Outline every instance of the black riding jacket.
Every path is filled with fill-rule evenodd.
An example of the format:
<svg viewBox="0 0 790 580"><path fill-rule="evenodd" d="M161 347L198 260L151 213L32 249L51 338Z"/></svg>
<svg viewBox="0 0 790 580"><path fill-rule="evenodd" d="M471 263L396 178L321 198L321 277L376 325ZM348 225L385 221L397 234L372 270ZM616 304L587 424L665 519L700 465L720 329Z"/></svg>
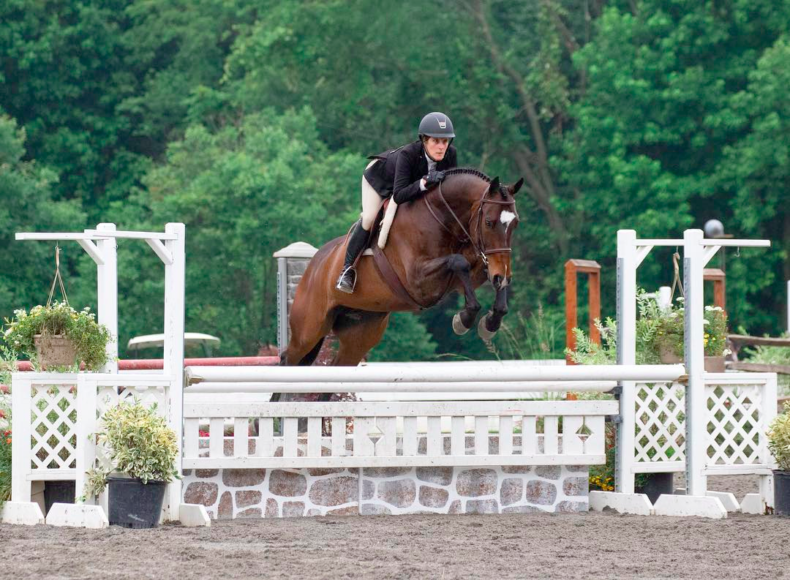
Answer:
<svg viewBox="0 0 790 580"><path fill-rule="evenodd" d="M399 148L368 157L379 161L364 171L365 178L381 197L386 198L392 195L395 202L399 204L414 199L423 193L420 187L420 181L428 172L428 164L424 147L421 139ZM456 149L451 145L442 160L436 164L436 171L443 171L457 167Z"/></svg>

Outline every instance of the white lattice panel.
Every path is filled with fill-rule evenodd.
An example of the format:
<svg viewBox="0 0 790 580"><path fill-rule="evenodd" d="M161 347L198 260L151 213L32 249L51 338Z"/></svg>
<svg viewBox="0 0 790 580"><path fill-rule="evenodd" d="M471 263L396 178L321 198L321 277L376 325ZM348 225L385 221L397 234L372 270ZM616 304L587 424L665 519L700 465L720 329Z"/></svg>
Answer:
<svg viewBox="0 0 790 580"><path fill-rule="evenodd" d="M706 395L708 410L708 427L707 452L709 465L745 465L761 463L762 457L762 448L765 444L765 432L767 428L762 416L763 408L763 385L718 385L706 385Z"/></svg>
<svg viewBox="0 0 790 580"><path fill-rule="evenodd" d="M31 434L31 470L48 470L71 469L76 468L76 424L77 420L76 397L76 384L59 384L55 385L35 384L31 386L31 409L32 413Z"/></svg>
<svg viewBox="0 0 790 580"><path fill-rule="evenodd" d="M676 383L662 383L648 384L642 383L637 385L635 424L635 459L637 463L680 462L685 461L685 387Z"/></svg>

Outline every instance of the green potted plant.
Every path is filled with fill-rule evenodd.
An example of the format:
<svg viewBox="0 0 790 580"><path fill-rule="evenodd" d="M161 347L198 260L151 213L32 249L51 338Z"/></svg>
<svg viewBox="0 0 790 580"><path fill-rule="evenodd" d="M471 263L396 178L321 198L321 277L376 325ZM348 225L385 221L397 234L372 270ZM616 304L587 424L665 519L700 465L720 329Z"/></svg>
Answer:
<svg viewBox="0 0 790 580"><path fill-rule="evenodd" d="M778 515L790 515L790 401L784 403L783 413L777 416L771 423L767 434L769 447L777 463L777 469L773 471L774 477L774 513Z"/></svg>
<svg viewBox="0 0 790 580"><path fill-rule="evenodd" d="M13 319L6 319L7 327L4 334L5 342L14 353L29 358L37 370L76 370L82 362L86 370L97 370L107 362L106 347L111 338L108 328L95 322L95 314L87 307L81 311L74 310L66 301L56 302L43 306L35 306L29 313L24 309L15 310Z"/></svg>
<svg viewBox="0 0 790 580"><path fill-rule="evenodd" d="M672 307L661 316L657 318L657 324L655 338L655 348L662 363L668 364L683 363L684 356L685 309L682 305L683 297L676 299L681 305ZM725 372L724 358L727 353L726 347L727 333L727 316L723 309L717 306L706 306L703 321L705 328L703 340L705 356L705 371L710 372Z"/></svg>
<svg viewBox="0 0 790 580"><path fill-rule="evenodd" d="M135 528L150 528L158 525L167 484L179 477L175 464L178 449L176 434L167 424L164 417L157 414L156 405L148 407L137 401L121 403L107 410L101 420L102 430L97 433L97 443L106 445L112 465L112 470L93 469L88 472L85 495L91 497L98 495L108 486L108 518L111 525Z"/></svg>

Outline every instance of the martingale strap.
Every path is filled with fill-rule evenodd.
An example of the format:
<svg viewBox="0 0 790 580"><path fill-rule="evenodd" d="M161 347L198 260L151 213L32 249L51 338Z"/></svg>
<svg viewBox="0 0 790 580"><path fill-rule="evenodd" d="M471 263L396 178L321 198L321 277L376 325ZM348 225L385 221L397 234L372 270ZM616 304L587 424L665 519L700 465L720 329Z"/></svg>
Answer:
<svg viewBox="0 0 790 580"><path fill-rule="evenodd" d="M421 311L427 308L417 302L410 294L403 284L384 253L378 246L378 244L374 244L372 247L374 263L378 272L381 277L396 296L402 301L410 305L414 310Z"/></svg>

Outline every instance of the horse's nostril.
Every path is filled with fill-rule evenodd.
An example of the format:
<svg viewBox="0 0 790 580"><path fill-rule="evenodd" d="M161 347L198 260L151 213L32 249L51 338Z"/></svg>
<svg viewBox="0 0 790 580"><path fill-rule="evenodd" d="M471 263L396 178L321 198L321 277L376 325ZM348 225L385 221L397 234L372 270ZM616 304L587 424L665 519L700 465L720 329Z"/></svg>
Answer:
<svg viewBox="0 0 790 580"><path fill-rule="evenodd" d="M495 288L498 289L500 288L503 280L503 276L501 275L495 275L493 278L492 283Z"/></svg>

